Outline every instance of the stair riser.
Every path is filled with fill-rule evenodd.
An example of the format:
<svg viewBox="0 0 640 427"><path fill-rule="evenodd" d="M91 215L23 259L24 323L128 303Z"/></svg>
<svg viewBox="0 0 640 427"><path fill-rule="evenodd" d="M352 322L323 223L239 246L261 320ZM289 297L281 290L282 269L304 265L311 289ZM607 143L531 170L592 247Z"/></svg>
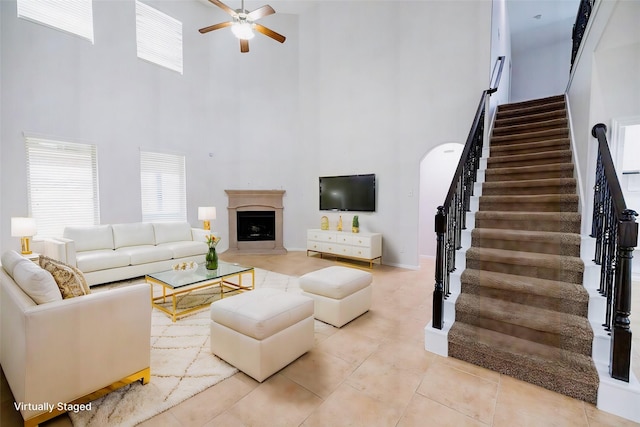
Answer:
<svg viewBox="0 0 640 427"><path fill-rule="evenodd" d="M528 123L535 123L542 122L550 120L566 118L566 112L563 110L554 110L556 111L545 112L537 114L530 114L526 119ZM496 119L494 124L494 128L500 128L506 126L518 125L524 122L522 117L515 117L513 118L508 118Z"/></svg>
<svg viewBox="0 0 640 427"><path fill-rule="evenodd" d="M533 195L556 194L575 194L576 190L575 185L565 185L561 186L549 186L509 188L505 187L493 187L483 186L482 193L483 196L521 195Z"/></svg>
<svg viewBox="0 0 640 427"><path fill-rule="evenodd" d="M510 181L516 181L538 179L563 178L573 178L573 170L563 170L520 173L494 173L499 171L498 168L485 171L485 182Z"/></svg>
<svg viewBox="0 0 640 427"><path fill-rule="evenodd" d="M566 114L565 104L563 101L559 102L542 105L518 106L499 106L496 118L497 120L501 119L518 117L522 120L526 120L529 116L533 116L544 113L559 112Z"/></svg>
<svg viewBox="0 0 640 427"><path fill-rule="evenodd" d="M472 237L472 246L477 247L529 252L580 257L580 245L561 244L554 242L542 242L518 241L502 239L482 238Z"/></svg>
<svg viewBox="0 0 640 427"><path fill-rule="evenodd" d="M538 133L531 133L515 134L503 136L492 136L490 143L491 146L502 146L506 145L527 143L545 141L556 139L569 138L569 133L568 129L558 129L556 130L552 130L542 131Z"/></svg>
<svg viewBox="0 0 640 427"><path fill-rule="evenodd" d="M551 151L570 150L570 145L569 141L559 141L552 143L541 143L519 144L491 147L490 152L491 157L494 158L501 156L528 154L534 154L543 151Z"/></svg>
<svg viewBox="0 0 640 427"><path fill-rule="evenodd" d="M505 202L487 201L480 197L479 208L480 211L498 211L521 212L577 212L578 206L578 202L529 202L525 201L519 202Z"/></svg>
<svg viewBox="0 0 640 427"><path fill-rule="evenodd" d="M528 121L524 124L522 120L519 124L514 124L505 126L501 123L493 128L493 136L515 135L516 134L528 132L534 132L559 128L566 127L568 123L566 118L558 118L558 119L543 121Z"/></svg>
<svg viewBox="0 0 640 427"><path fill-rule="evenodd" d="M562 281L570 283L581 284L583 275L581 271L575 271L564 269L557 269L540 266L532 266L496 261L485 261L466 258L466 268L470 268L478 270L492 271L496 272L543 279Z"/></svg>
<svg viewBox="0 0 640 427"><path fill-rule="evenodd" d="M566 232L571 233L580 233L580 228L581 226L579 221L570 222L550 221L522 220L488 219L484 219L476 218L475 223L475 228L507 229L537 231Z"/></svg>
<svg viewBox="0 0 640 427"><path fill-rule="evenodd" d="M571 153L565 154L551 154L545 157L539 156L526 158L521 158L518 156L509 156L489 158L487 162L487 170L499 168L524 167L527 166L538 166L561 163L571 162Z"/></svg>
<svg viewBox="0 0 640 427"><path fill-rule="evenodd" d="M462 279L461 288L461 292L477 295L483 297L498 299L504 301L512 302L565 313L585 317L588 315L588 303L579 301L551 297L521 292L510 289L500 289L468 283Z"/></svg>
<svg viewBox="0 0 640 427"><path fill-rule="evenodd" d="M541 331L519 325L508 323L493 319L478 316L477 313L467 313L458 309L456 311L456 321L458 321L471 325L527 340L573 352L587 356L591 355L592 339L580 339L571 334L561 335L545 331Z"/></svg>
<svg viewBox="0 0 640 427"><path fill-rule="evenodd" d="M472 350L466 346L453 342L449 342L448 347L448 356L456 358L521 380L589 403L596 404L597 396L597 389L583 385L572 376L568 376L561 378L549 373L542 367L535 369L531 365L526 359L511 361L505 361L495 356L490 352L477 352Z"/></svg>

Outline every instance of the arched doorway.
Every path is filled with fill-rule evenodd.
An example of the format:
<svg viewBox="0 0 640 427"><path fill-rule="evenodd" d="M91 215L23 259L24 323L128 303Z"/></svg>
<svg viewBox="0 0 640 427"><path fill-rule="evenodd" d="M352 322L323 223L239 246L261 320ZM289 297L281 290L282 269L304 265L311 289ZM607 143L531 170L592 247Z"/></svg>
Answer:
<svg viewBox="0 0 640 427"><path fill-rule="evenodd" d="M419 257L435 257L436 247L436 242L434 230L434 218L437 207L443 203L464 147L463 143L442 143L434 148L425 155L420 164L420 187L419 210Z"/></svg>

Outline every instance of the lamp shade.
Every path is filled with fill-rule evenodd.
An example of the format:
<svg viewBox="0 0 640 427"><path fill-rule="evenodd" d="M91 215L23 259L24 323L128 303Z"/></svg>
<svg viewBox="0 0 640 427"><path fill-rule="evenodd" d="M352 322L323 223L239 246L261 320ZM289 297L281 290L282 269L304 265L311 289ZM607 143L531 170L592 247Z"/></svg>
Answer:
<svg viewBox="0 0 640 427"><path fill-rule="evenodd" d="M11 217L11 235L14 237L30 237L35 235L37 230L36 226L36 222L34 218L24 217Z"/></svg>
<svg viewBox="0 0 640 427"><path fill-rule="evenodd" d="M211 220L216 219L216 208L214 207L199 207L198 210L198 219L201 220Z"/></svg>

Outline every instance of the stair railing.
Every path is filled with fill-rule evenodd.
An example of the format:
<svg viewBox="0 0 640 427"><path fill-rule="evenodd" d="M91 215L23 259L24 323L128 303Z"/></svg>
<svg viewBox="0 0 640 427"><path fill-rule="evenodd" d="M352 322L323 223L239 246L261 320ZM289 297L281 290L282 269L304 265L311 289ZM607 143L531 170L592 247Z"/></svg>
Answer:
<svg viewBox="0 0 640 427"><path fill-rule="evenodd" d="M591 14L595 0L581 0L579 6L572 32L572 50L570 64L570 69L572 69L575 61Z"/></svg>
<svg viewBox="0 0 640 427"><path fill-rule="evenodd" d="M592 129L592 136L598 140L598 155L594 193L594 201L591 237L596 239L595 257L594 262L601 266L599 291L606 299L606 313L603 326L612 336L609 371L612 378L629 382L632 334L630 326L632 274L632 263L633 253L638 241L638 225L635 218L638 214L633 210L627 208L606 138L607 127L603 124L596 124Z"/></svg>
<svg viewBox="0 0 640 427"><path fill-rule="evenodd" d="M450 295L450 273L455 270L455 262L456 250L461 248L462 229L466 229L466 214L470 209L470 202L482 154L485 124L485 115L488 110L488 101L491 94L497 91L504 63L505 57L500 55L497 59L492 72L492 87L483 91L476 113L455 173L443 205L438 207L435 217L435 228L437 244L436 249L435 274L435 287L433 297L432 328L442 329L444 314L444 299Z"/></svg>

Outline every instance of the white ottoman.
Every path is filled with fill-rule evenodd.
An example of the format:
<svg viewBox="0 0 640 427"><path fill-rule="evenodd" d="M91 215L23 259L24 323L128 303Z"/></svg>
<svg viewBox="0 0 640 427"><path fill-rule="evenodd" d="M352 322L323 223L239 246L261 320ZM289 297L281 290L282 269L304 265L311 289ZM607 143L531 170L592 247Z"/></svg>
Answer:
<svg viewBox="0 0 640 427"><path fill-rule="evenodd" d="M259 289L219 300L211 304L211 352L260 382L261 382L311 349L314 344L313 300L299 294L291 294L275 289Z"/></svg>
<svg viewBox="0 0 640 427"><path fill-rule="evenodd" d="M314 317L317 319L337 327L341 327L370 309L372 296L372 274L358 269L339 266L332 266L303 275L299 279L299 284L304 294L314 299Z"/></svg>

